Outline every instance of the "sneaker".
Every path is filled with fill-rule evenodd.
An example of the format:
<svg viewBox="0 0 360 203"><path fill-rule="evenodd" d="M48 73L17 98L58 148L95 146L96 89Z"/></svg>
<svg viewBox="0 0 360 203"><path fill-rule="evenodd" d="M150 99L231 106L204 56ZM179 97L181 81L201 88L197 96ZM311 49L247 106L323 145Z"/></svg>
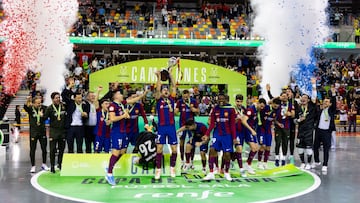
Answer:
<svg viewBox="0 0 360 203"><path fill-rule="evenodd" d="M45 164L42 164L41 168L43 169L41 170L49 171L49 167Z"/></svg>
<svg viewBox="0 0 360 203"><path fill-rule="evenodd" d="M247 164L249 163L245 163L245 167L244 167L246 171L250 174L254 175L255 173L255 172L251 166L249 165Z"/></svg>
<svg viewBox="0 0 360 203"><path fill-rule="evenodd" d="M161 169L156 169L155 174L155 180L159 180L160 178L161 173Z"/></svg>
<svg viewBox="0 0 360 203"><path fill-rule="evenodd" d="M228 181L232 181L232 179L230 175L230 173L224 173L224 178Z"/></svg>
<svg viewBox="0 0 360 203"><path fill-rule="evenodd" d="M285 160L281 160L281 166L285 166L286 165L286 161Z"/></svg>
<svg viewBox="0 0 360 203"><path fill-rule="evenodd" d="M305 170L310 170L311 168L311 166L308 162L305 166Z"/></svg>
<svg viewBox="0 0 360 203"><path fill-rule="evenodd" d="M290 154L289 159L290 164L294 164L293 165L295 164L295 160L293 155L291 155Z"/></svg>
<svg viewBox="0 0 360 203"><path fill-rule="evenodd" d="M311 164L311 168L316 168L320 166L321 166L321 162L314 162Z"/></svg>
<svg viewBox="0 0 360 203"><path fill-rule="evenodd" d="M279 160L275 160L275 166L278 167L280 166Z"/></svg>
<svg viewBox="0 0 360 203"><path fill-rule="evenodd" d="M190 163L189 169L191 170L195 170L195 165L194 167L193 163Z"/></svg>
<svg viewBox="0 0 360 203"><path fill-rule="evenodd" d="M305 169L305 163L301 163L300 168L301 169Z"/></svg>
<svg viewBox="0 0 360 203"><path fill-rule="evenodd" d="M177 177L176 176L176 172L175 167L170 167L170 176L173 178Z"/></svg>
<svg viewBox="0 0 360 203"><path fill-rule="evenodd" d="M267 170L268 168L267 162L264 162L263 165L262 165L264 170Z"/></svg>
<svg viewBox="0 0 360 203"><path fill-rule="evenodd" d="M203 179L204 180L215 180L215 176L213 172L209 172Z"/></svg>
<svg viewBox="0 0 360 203"><path fill-rule="evenodd" d="M240 173L241 177L246 178L247 177L246 170L242 168L240 168Z"/></svg>
<svg viewBox="0 0 360 203"><path fill-rule="evenodd" d="M36 166L32 166L30 172L31 173L35 173L36 171Z"/></svg>
<svg viewBox="0 0 360 203"><path fill-rule="evenodd" d="M219 172L218 168L215 167L213 171L214 174L219 174Z"/></svg>
<svg viewBox="0 0 360 203"><path fill-rule="evenodd" d="M322 172L327 172L328 168L327 166L322 166Z"/></svg>
<svg viewBox="0 0 360 203"><path fill-rule="evenodd" d="M257 167L258 169L263 170L264 170L264 167L262 162L258 162Z"/></svg>
<svg viewBox="0 0 360 203"><path fill-rule="evenodd" d="M53 173L55 173L55 167L53 166L51 166L50 172Z"/></svg>
<svg viewBox="0 0 360 203"><path fill-rule="evenodd" d="M61 166L62 168L61 164L59 164L56 166L57 170L61 170Z"/></svg>
<svg viewBox="0 0 360 203"><path fill-rule="evenodd" d="M186 163L182 169L182 172L187 173L188 171L191 167L190 163Z"/></svg>
<svg viewBox="0 0 360 203"><path fill-rule="evenodd" d="M205 175L207 172L206 168L203 168L202 171Z"/></svg>
<svg viewBox="0 0 360 203"><path fill-rule="evenodd" d="M112 174L107 173L105 176L105 178L110 185L115 186L116 185L114 177Z"/></svg>

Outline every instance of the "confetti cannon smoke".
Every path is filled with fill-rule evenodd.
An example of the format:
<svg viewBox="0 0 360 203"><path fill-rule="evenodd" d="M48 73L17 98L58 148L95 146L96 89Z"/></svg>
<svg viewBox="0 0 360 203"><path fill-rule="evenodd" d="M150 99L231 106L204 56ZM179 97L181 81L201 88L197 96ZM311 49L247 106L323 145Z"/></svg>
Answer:
<svg viewBox="0 0 360 203"><path fill-rule="evenodd" d="M264 46L259 48L259 57L262 61L262 65L261 78L262 76L261 86L264 92L266 84L271 83L273 94L278 96L283 86L289 84L290 72L294 72L295 80L299 81L301 75L301 79L308 78L308 82L312 76L312 72L308 70L305 74L298 74L301 69L312 64L311 67L314 65L315 61L311 59L311 53L312 47L324 43L329 34L329 29L327 25L327 18L326 11L327 5L327 0L294 0L290 1L278 0L251 0L252 6L255 12L254 27L254 32L261 35L265 38ZM302 83L301 89L306 92L307 87L303 87L309 83Z"/></svg>

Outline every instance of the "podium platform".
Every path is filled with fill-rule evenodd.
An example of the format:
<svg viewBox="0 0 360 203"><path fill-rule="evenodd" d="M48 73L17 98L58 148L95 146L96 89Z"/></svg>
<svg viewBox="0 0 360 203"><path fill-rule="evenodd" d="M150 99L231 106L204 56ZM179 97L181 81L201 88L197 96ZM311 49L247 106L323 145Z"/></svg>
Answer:
<svg viewBox="0 0 360 203"><path fill-rule="evenodd" d="M71 154L65 153L63 159L62 168L61 172L61 176L105 176L105 168L107 168L111 154ZM150 168L144 171L143 166L132 163L136 159L140 156L137 154L124 154L116 164L114 168L113 172L115 176L155 176L155 168ZM163 167L162 176L170 176L170 154L165 154L163 157ZM176 169L176 175L179 176L181 175L180 167L181 163L179 155L178 157Z"/></svg>

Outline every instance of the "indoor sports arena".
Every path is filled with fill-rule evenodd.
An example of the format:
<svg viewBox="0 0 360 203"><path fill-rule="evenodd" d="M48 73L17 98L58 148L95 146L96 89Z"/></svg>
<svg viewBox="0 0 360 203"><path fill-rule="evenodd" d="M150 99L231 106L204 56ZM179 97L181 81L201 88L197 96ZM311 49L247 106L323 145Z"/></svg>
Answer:
<svg viewBox="0 0 360 203"><path fill-rule="evenodd" d="M356 190L360 179L356 169L360 167L360 113L360 3L356 0L294 0L290 1L276 0L148 0L144 1L108 0L26 0L20 1L0 0L0 184L0 196L3 202L48 202L54 203L77 202L262 202L356 202L360 197Z"/></svg>

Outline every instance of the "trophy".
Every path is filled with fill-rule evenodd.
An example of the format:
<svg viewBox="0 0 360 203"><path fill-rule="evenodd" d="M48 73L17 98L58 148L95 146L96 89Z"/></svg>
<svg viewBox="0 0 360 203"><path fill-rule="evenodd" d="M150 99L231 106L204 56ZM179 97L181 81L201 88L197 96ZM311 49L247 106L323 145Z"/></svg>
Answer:
<svg viewBox="0 0 360 203"><path fill-rule="evenodd" d="M168 66L165 70L164 68L160 73L161 75L161 81L164 81L169 80L169 83L171 83L169 75L171 73L172 67L175 67L173 66L178 65L179 67L179 62L180 58L170 57L172 58L169 58L168 62Z"/></svg>

